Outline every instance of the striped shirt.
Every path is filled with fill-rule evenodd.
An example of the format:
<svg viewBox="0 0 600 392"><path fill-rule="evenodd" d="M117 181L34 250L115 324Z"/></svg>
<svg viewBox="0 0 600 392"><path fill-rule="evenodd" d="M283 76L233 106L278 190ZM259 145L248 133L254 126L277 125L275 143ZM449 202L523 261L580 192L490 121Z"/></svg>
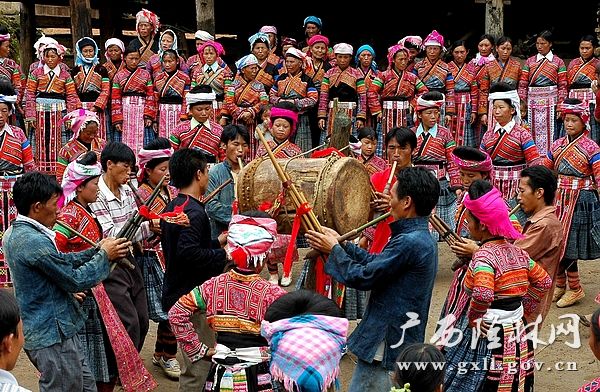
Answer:
<svg viewBox="0 0 600 392"><path fill-rule="evenodd" d="M100 176L98 185L99 189L97 201L88 205L94 214L95 213L98 221L102 227L104 238L112 237L116 237L131 216L135 215L138 211L133 192L129 187L121 185L119 189L120 195L120 199L115 196L109 188L104 179L106 174ZM150 237L149 222L143 222L132 241L134 243Z"/></svg>

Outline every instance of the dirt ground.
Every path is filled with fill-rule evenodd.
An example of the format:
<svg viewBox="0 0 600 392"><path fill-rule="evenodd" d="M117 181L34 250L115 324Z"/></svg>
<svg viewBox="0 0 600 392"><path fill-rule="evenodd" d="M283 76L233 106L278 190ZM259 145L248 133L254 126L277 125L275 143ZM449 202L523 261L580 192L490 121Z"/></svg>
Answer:
<svg viewBox="0 0 600 392"><path fill-rule="evenodd" d="M552 345L539 345L536 351L536 358L539 367L535 377L536 390L545 391L557 390L564 391L575 391L585 382L600 376L600 362L596 361L588 346L589 329L579 326L581 348L570 348L565 344L574 342L574 334L557 336ZM580 262L581 280L587 295L580 303L570 308L560 309L552 307L539 336L541 340L547 342L551 333L551 324L557 325L570 319L559 320L559 316L570 313L590 314L599 306L593 301L600 288L598 278L600 271L600 263L596 261ZM447 290L452 277L450 267L453 257L446 244L440 244L439 272L436 280L430 312L426 338L429 339L434 333L440 310L447 295ZM167 379L157 367L153 366L151 361L156 333L156 324L151 322L150 330L141 354L147 367L151 372L159 384L157 391L177 391L178 382ZM37 372L23 352L13 373L19 381L20 385L37 392ZM341 365L342 370L340 379L343 392L347 390L354 366L351 354L343 357ZM294 271L296 277L301 266L297 264Z"/></svg>

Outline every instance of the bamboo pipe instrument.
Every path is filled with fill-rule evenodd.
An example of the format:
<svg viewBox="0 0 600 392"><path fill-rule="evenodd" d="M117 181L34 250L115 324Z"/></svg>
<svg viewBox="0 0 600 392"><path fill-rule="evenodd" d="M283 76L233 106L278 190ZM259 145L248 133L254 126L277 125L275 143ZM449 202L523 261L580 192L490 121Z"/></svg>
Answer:
<svg viewBox="0 0 600 392"><path fill-rule="evenodd" d="M213 198L228 185L232 182L233 182L233 178L229 178L212 191L211 193L202 198L202 203L205 204Z"/></svg>
<svg viewBox="0 0 600 392"><path fill-rule="evenodd" d="M513 215L518 212L521 208L520 204L517 204L515 207L510 210L508 214L509 216L509 217Z"/></svg>
<svg viewBox="0 0 600 392"><path fill-rule="evenodd" d="M395 173L397 165L397 161L394 161L391 169L390 174L383 191L384 194L389 194L391 189L392 183Z"/></svg>
<svg viewBox="0 0 600 392"><path fill-rule="evenodd" d="M315 151L319 150L321 148L325 147L327 144L328 143L324 143L320 145L309 150L305 152L303 152L292 157L291 159L294 159L302 157L306 155L308 155Z"/></svg>
<svg viewBox="0 0 600 392"><path fill-rule="evenodd" d="M241 157L238 156L237 159L240 170L241 169L245 166L244 165Z"/></svg>
<svg viewBox="0 0 600 392"><path fill-rule="evenodd" d="M55 223L61 226L68 230L74 235L93 247L96 248L99 244L93 241L67 224L59 221ZM111 272L115 268L117 264L121 264L126 267L130 269L134 269L135 267L129 260L125 259L121 259L116 262L111 262Z"/></svg>
<svg viewBox="0 0 600 392"><path fill-rule="evenodd" d="M291 180L289 176L282 168L277 161L270 147L264 137L264 135L260 129L256 129L257 134L266 150L279 177L282 182L289 184L289 193L296 208L299 208L302 204L309 203L303 193L297 189L295 185ZM302 215L301 218L303 224L306 230L310 230L322 232L321 226L312 210L307 213Z"/></svg>
<svg viewBox="0 0 600 392"><path fill-rule="evenodd" d="M379 223L385 220L390 216L391 216L391 212L387 212L380 216L342 235L337 237L337 241L341 243L342 242L350 239L356 236L360 233L366 229ZM305 258L312 258L316 257L319 253L313 249L308 252Z"/></svg>

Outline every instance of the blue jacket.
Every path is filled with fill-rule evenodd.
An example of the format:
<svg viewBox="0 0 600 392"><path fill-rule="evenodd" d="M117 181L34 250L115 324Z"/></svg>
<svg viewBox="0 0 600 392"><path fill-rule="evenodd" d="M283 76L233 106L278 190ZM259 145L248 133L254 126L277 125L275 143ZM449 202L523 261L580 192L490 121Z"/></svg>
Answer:
<svg viewBox="0 0 600 392"><path fill-rule="evenodd" d="M428 218L424 217L396 220L390 224L392 234L389 242L380 254L371 254L351 243L334 246L325 267L325 271L338 281L358 290L371 290L369 300L362 320L348 339L348 348L362 360L371 363L381 342L386 342L382 365L389 370L393 370L393 365L403 346L390 348L399 343L403 335L402 327L409 319L406 312L413 312L418 314L419 325L404 329L404 344L424 341L429 309L438 261L437 246L428 229Z"/></svg>
<svg viewBox="0 0 600 392"><path fill-rule="evenodd" d="M72 337L83 327L86 317L72 294L89 289L107 277L109 272L109 265L106 252L102 250L91 249L77 253L60 253L53 242L44 231L44 227L37 227L29 222L17 219L4 235L3 242L4 254L10 269L17 299L21 312L25 340L24 349L31 350L46 348Z"/></svg>
<svg viewBox="0 0 600 392"><path fill-rule="evenodd" d="M211 234L212 239L217 239L222 232L227 230L232 217L232 207L234 199L234 184L233 182L226 186L213 198L206 204L206 212L210 218ZM212 167L209 173L209 179L205 195L208 195L226 181L232 179L231 166L227 160Z"/></svg>

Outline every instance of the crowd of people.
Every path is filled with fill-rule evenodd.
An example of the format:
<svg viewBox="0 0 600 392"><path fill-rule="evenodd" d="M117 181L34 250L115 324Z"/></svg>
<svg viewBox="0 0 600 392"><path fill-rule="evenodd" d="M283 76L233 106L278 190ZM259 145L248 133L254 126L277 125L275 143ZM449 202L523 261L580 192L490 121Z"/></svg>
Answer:
<svg viewBox="0 0 600 392"><path fill-rule="evenodd" d="M523 62L513 58L511 38L481 35L473 59L463 39L448 45L436 29L426 37L406 36L388 49L384 70L370 45L331 44L317 16L304 19L305 39L279 38L276 26L264 26L249 38L249 53L230 66L223 61L225 49L210 33L200 30L195 33L197 54L185 59L179 51L176 31L161 28L158 16L143 8L136 16L137 36L127 45L116 37L104 42L105 58L101 65L99 44L86 36L75 43L73 69L64 63L66 48L50 37L42 36L35 44L38 59L25 75L9 54L10 35L0 26L0 232L0 285L14 286L15 297L0 289L0 390L22 390L10 373L22 348L39 373L40 391L113 391L118 383L125 391L148 391L158 386L140 358L151 320L158 324L152 362L185 391L331 391L339 388L339 362L347 350L358 358L348 391L532 391L534 383L534 347L525 325L543 322L553 302L559 309L574 305L584 297L576 261L600 258L600 148L599 61L595 56L596 38L586 34L579 42L580 57L566 63L552 52L552 35L548 30L537 34L536 53ZM339 241L340 233L326 227L297 236L278 232L276 200L256 210L239 211L237 178L245 165L270 154L279 159L349 155L363 164L370 177L372 198L369 217L391 214L354 241ZM423 343L438 265L438 241L447 241L457 258L434 345ZM297 248L309 246L327 258L307 259L294 292L283 289L293 282L291 263L298 258ZM352 120L347 152L327 147L341 115ZM581 318L591 329L590 348L600 358L599 312ZM581 387L582 392L600 390L599 380ZM449 342L457 329L463 338L455 345ZM477 365L469 372L460 371L465 362ZM361 320L350 335L349 320ZM498 345L488 345L493 334Z"/></svg>

